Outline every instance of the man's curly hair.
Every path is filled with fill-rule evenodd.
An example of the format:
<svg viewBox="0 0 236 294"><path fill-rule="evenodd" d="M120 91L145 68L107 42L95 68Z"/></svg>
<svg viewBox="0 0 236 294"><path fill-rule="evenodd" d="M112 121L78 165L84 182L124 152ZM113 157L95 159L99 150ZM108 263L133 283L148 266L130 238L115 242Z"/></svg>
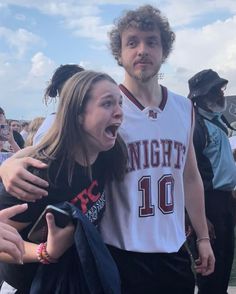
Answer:
<svg viewBox="0 0 236 294"><path fill-rule="evenodd" d="M135 10L130 10L125 12L123 16L116 20L115 21L113 29L109 32L110 43L110 47L113 55L117 61L120 66L119 58L121 53L121 36L123 32L129 28L137 28L143 31L152 31L158 29L160 30L163 52L163 61L168 57L173 48L173 44L175 40L175 33L171 29L167 18L162 15L160 10L149 5L142 6Z"/></svg>

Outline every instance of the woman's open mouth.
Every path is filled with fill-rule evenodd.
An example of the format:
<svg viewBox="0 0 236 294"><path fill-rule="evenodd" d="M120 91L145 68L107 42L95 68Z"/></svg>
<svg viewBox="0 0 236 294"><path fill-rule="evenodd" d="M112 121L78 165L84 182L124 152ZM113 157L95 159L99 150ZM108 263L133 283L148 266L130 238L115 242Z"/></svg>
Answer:
<svg viewBox="0 0 236 294"><path fill-rule="evenodd" d="M108 136L114 138L117 136L118 129L120 125L121 124L115 124L108 126L105 130L106 134L110 135Z"/></svg>

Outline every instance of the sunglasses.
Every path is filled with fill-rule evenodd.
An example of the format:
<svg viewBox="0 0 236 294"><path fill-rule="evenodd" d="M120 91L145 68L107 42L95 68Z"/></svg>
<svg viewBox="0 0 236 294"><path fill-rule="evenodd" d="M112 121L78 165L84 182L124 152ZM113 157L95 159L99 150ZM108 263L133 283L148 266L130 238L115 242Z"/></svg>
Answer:
<svg viewBox="0 0 236 294"><path fill-rule="evenodd" d="M224 86L220 88L218 87L213 88L208 92L211 94L219 95L220 96L224 95L224 91L225 92L227 87L226 86L225 84Z"/></svg>

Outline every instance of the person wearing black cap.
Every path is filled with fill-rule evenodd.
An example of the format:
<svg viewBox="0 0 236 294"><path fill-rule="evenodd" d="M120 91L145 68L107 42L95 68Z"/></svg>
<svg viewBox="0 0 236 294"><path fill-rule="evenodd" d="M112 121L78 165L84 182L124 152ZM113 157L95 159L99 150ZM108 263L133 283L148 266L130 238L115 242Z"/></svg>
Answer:
<svg viewBox="0 0 236 294"><path fill-rule="evenodd" d="M216 264L214 273L206 277L198 276L199 294L208 294L212 293L226 294L231 270L234 253L234 230L232 204L232 191L236 184L236 169L229 142L227 135L228 129L227 130L228 123L222 114L226 106L226 99L224 95L224 89L228 82L228 80L221 78L216 72L211 69L201 71L193 76L188 82L190 91L188 97L192 100L195 111L194 145L199 169L204 185L206 214L209 221L213 224L214 228L215 239L212 241L212 245L216 260Z"/></svg>

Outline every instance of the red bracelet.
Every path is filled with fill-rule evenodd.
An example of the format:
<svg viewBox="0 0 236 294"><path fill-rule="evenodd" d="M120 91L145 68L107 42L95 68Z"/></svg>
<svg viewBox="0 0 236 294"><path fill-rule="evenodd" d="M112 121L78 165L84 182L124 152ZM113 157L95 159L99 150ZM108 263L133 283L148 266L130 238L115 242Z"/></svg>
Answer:
<svg viewBox="0 0 236 294"><path fill-rule="evenodd" d="M40 245L38 246L36 251L39 262L43 263L44 264L56 263L58 260L54 258L51 257L48 253L46 249L47 243L46 241L45 243L38 244Z"/></svg>

